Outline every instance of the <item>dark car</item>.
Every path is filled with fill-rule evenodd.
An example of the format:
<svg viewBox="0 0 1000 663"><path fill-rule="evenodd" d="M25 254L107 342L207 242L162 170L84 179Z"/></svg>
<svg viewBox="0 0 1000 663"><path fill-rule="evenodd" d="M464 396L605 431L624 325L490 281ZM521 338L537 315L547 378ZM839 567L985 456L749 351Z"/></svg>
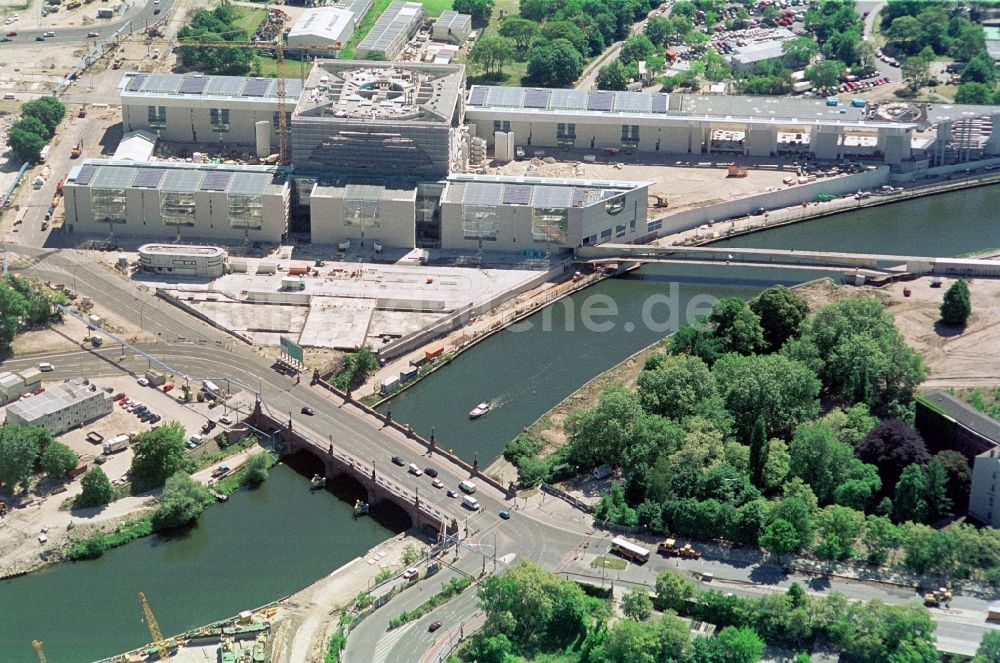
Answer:
<svg viewBox="0 0 1000 663"><path fill-rule="evenodd" d="M397 456L393 456L391 460L394 464L402 467L406 464L405 460L400 456L396 455Z"/></svg>
<svg viewBox="0 0 1000 663"><path fill-rule="evenodd" d="M442 621L434 621L429 625L428 630L430 632L434 632L439 629L442 625Z"/></svg>
<svg viewBox="0 0 1000 663"><path fill-rule="evenodd" d="M509 520L511 516L510 512L507 510L503 510L499 512L500 519L501 518L505 520Z"/></svg>
<svg viewBox="0 0 1000 663"><path fill-rule="evenodd" d="M149 423L154 424L160 421L162 417L160 415L156 414L150 418Z"/></svg>
<svg viewBox="0 0 1000 663"><path fill-rule="evenodd" d="M13 40L9 37L4 36L1 40L0 38L0 42L9 42Z"/></svg>
<svg viewBox="0 0 1000 663"><path fill-rule="evenodd" d="M42 36L37 36L35 39L36 42L44 42L45 40L46 39Z"/></svg>
<svg viewBox="0 0 1000 663"><path fill-rule="evenodd" d="M450 488L447 492L447 496L451 498L455 498L459 495L458 494L455 490L451 489Z"/></svg>
<svg viewBox="0 0 1000 663"><path fill-rule="evenodd" d="M99 33L95 32L89 32L87 36L89 38L94 38L99 37Z"/></svg>
<svg viewBox="0 0 1000 663"><path fill-rule="evenodd" d="M301 409L301 413L309 416L313 416L316 414L314 409L310 407L304 405Z"/></svg>
<svg viewBox="0 0 1000 663"><path fill-rule="evenodd" d="M424 472L428 477L435 478L439 475L438 470L432 467L427 467L429 468L425 468Z"/></svg>

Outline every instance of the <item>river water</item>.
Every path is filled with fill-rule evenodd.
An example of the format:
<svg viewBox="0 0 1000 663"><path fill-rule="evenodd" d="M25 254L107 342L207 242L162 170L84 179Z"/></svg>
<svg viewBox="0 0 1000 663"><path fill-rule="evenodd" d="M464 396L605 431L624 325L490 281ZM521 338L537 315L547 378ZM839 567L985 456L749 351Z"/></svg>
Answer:
<svg viewBox="0 0 1000 663"><path fill-rule="evenodd" d="M31 640L43 639L49 660L65 663L92 660L138 646L150 640L135 594L144 590L164 633L176 633L279 598L315 581L390 536L393 531L369 518L352 520L350 504L325 491L309 492L307 480L285 465L278 465L261 489L236 493L226 505L212 506L186 536L170 540L150 537L108 552L98 560L56 566L21 578L0 582L0 661L34 661ZM390 402L393 417L430 436L432 428L440 445L484 465L501 453L504 443L579 386L704 311L714 298L732 296L748 298L773 283L792 284L821 275L809 272L766 269L650 265L621 278L605 281L529 318L523 330L500 332ZM811 249L927 255L951 255L1000 246L994 187L916 200L771 230L723 242L732 246ZM472 422L466 412L485 398L496 402L496 410Z"/></svg>
<svg viewBox="0 0 1000 663"><path fill-rule="evenodd" d="M282 463L273 469L269 479L256 490L240 490L225 504L210 507L186 535L168 540L153 535L107 552L97 560L57 565L22 577L0 582L0 661L35 661L32 640L42 639L47 659L56 663L86 662L146 644L151 640L136 593L144 591L163 634L174 634L258 606L307 586L394 534L371 518L352 519L352 506L326 491L309 491L309 481Z"/></svg>
<svg viewBox="0 0 1000 663"><path fill-rule="evenodd" d="M550 312L542 311L528 319L527 331L502 331L461 355L459 359L428 377L381 407L425 436L433 429L437 443L471 461L477 458L484 465L500 454L505 443L588 380L690 320L689 302L700 295L749 298L774 283L793 284L829 274L814 272L755 268L650 264L622 278L605 281L565 299ZM908 255L950 256L1000 246L1000 223L996 211L998 187L987 187L912 200L777 228L718 242L716 246L857 252ZM584 303L607 296L617 305L619 315L607 319L616 323L608 332L589 332L580 322ZM676 292L673 324L653 330L641 323L643 306L663 296L671 297ZM478 420L468 420L467 412L479 401L493 399L499 407ZM662 307L652 307L658 319L664 319ZM566 308L574 313L568 316L561 314ZM543 324L547 315L553 324Z"/></svg>

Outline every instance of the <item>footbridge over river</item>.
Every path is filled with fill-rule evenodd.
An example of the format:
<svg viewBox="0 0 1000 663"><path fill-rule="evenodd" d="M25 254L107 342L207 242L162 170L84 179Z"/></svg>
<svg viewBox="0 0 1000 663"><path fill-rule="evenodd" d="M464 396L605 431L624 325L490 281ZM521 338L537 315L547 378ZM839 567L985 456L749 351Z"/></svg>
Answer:
<svg viewBox="0 0 1000 663"><path fill-rule="evenodd" d="M577 259L596 264L623 263L693 263L787 268L791 269L850 270L862 270L884 273L902 273L948 277L1000 278L1000 260L952 258L815 251L725 247L688 247L626 244L603 244L577 248Z"/></svg>

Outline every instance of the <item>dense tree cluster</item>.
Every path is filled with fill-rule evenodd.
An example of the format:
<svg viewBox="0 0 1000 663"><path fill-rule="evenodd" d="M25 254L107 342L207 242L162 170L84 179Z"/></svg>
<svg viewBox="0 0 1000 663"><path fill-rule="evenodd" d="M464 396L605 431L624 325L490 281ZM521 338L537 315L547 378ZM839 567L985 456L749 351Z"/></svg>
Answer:
<svg viewBox="0 0 1000 663"><path fill-rule="evenodd" d="M207 506L215 500L206 487L193 479L183 471L178 471L166 480L158 507L151 517L154 530L170 529L184 526L194 521Z"/></svg>
<svg viewBox="0 0 1000 663"><path fill-rule="evenodd" d="M210 10L200 9L195 12L189 23L178 31L178 38L181 43L185 41L209 43L218 43L248 41L249 36L237 21L238 15L236 9L226 1ZM251 73L256 55L254 50L231 47L198 47L181 45L178 51L180 61L186 67L210 74L241 76Z"/></svg>
<svg viewBox="0 0 1000 663"><path fill-rule="evenodd" d="M49 431L39 426L21 426L13 424L8 424L0 427L0 492L12 494L20 488L25 490L39 466L40 460L48 451L51 446L57 444L67 450L64 445L57 443ZM72 465L64 471L64 462L56 457L65 457L61 450L49 456L52 468L60 477L77 465L75 454Z"/></svg>
<svg viewBox="0 0 1000 663"><path fill-rule="evenodd" d="M44 97L31 101L21 104L21 116L11 127L8 133L7 143L17 154L19 158L32 162L39 160L41 150L49 143L65 114L65 106L56 97Z"/></svg>
<svg viewBox="0 0 1000 663"><path fill-rule="evenodd" d="M921 435L904 420L910 419L914 389L925 373L919 355L905 343L880 301L867 297L849 298L820 308L812 314L794 291L775 286L748 303L734 299L719 300L708 317L682 329L665 342L669 351L652 355L637 378L635 391L616 384L603 391L596 405L572 412L563 424L570 443L550 458L539 459L541 444L524 434L508 446L507 456L521 468L522 484L531 485L548 477L558 465L584 470L602 465L618 467L621 475L595 509L595 519L698 539L723 539L766 549L778 556L806 551L825 560L864 558L876 564L899 563L918 570L931 564L952 574L1000 581L1000 553L981 554L995 538L995 531L951 526L939 532L925 527L951 515L968 494L969 464L955 451L931 456ZM929 562L944 544L970 552ZM820 401L829 404L821 417Z"/></svg>

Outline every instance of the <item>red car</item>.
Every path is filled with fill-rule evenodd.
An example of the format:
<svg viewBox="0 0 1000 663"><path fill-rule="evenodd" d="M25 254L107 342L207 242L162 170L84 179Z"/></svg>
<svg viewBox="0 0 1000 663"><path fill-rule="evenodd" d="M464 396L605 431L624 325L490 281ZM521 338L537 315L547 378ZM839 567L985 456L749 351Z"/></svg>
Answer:
<svg viewBox="0 0 1000 663"><path fill-rule="evenodd" d="M442 625L442 621L434 621L429 625L428 630L430 632L434 632L439 629Z"/></svg>
<svg viewBox="0 0 1000 663"><path fill-rule="evenodd" d="M113 397L113 401L115 402L119 402L123 399L126 398L126 394L123 392L119 392Z"/></svg>
<svg viewBox="0 0 1000 663"><path fill-rule="evenodd" d="M9 37L13 37L18 35L16 34L18 34L16 30L11 30L6 32L6 36Z"/></svg>

